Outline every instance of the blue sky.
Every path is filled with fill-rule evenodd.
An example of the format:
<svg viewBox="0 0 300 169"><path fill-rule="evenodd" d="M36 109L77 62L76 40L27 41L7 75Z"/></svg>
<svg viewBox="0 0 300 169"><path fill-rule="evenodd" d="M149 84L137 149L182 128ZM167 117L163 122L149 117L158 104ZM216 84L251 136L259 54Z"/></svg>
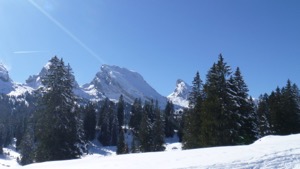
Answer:
<svg viewBox="0 0 300 169"><path fill-rule="evenodd" d="M90 82L103 64L117 65L139 72L151 86L164 96L171 93L175 87L175 83L178 78L190 83L198 70L204 81L207 72L213 63L217 61L219 53L223 54L225 60L234 69L239 65L252 96L256 97L265 92L269 92L279 86L284 86L288 78L300 86L300 0L268 0L264 1L256 0L154 0L50 0L0 0L0 62L4 63L9 69L10 75L14 81L23 83L30 75L37 74L52 56L56 55L63 58L72 67L77 80L81 85Z"/></svg>

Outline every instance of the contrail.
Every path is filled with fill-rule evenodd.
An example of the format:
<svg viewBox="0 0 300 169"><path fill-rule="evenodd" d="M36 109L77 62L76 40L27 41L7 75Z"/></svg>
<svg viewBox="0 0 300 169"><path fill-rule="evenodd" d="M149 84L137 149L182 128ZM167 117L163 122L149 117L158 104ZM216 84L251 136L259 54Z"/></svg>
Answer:
<svg viewBox="0 0 300 169"><path fill-rule="evenodd" d="M91 49L78 38L59 22L55 19L49 14L44 10L36 3L32 0L27 0L36 8L51 21L57 26L71 38L83 48L90 54L95 58L101 63L105 63L105 61Z"/></svg>
<svg viewBox="0 0 300 169"><path fill-rule="evenodd" d="M48 51L38 51L34 50L30 50L28 51L15 51L12 53L17 54L26 54L39 53L44 53Z"/></svg>

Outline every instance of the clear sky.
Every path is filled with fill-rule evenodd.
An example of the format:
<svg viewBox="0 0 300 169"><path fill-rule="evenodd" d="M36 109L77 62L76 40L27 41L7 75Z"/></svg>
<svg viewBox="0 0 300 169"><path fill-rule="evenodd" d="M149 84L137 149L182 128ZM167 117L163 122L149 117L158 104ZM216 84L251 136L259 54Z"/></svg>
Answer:
<svg viewBox="0 0 300 169"><path fill-rule="evenodd" d="M115 65L139 72L150 85L163 95L168 95L174 90L176 81L179 77L190 84L198 70L203 80L212 64L217 61L219 53L223 54L225 60L234 69L239 65L252 96L257 97L264 92L268 93L279 85L281 87L285 85L288 78L300 86L300 0L294 0L202 0L49 0L0 0L0 61L8 67L11 77L14 81L22 83L31 75L37 74L53 55L64 58L65 62L70 64L80 85L90 82L103 64Z"/></svg>

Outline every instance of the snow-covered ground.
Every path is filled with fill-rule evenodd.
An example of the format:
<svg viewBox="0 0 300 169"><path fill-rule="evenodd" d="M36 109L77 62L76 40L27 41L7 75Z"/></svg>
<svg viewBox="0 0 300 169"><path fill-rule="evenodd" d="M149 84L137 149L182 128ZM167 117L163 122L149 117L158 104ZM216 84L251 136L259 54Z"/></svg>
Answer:
<svg viewBox="0 0 300 169"><path fill-rule="evenodd" d="M91 169L96 168L114 169L125 168L132 169L175 168L217 168L221 169L244 168L265 168L269 169L278 168L282 168L286 169L293 168L300 168L300 134L295 135L285 136L268 136L263 138L248 146L234 146L186 150L181 150L181 145L178 143L169 143L165 152L151 153L144 153L124 155L115 155L115 153L107 153L106 156L95 153L78 160L48 162L30 165L23 167L19 166L11 160L15 157L5 159L0 159L0 168L7 168L24 169L83 169L87 168ZM109 148L106 152L112 152Z"/></svg>

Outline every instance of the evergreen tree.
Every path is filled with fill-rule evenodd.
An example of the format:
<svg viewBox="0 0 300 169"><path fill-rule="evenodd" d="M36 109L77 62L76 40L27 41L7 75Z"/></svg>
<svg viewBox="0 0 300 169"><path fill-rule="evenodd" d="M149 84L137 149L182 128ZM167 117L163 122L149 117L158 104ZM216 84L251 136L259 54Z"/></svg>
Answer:
<svg viewBox="0 0 300 169"><path fill-rule="evenodd" d="M203 113L201 113L202 126L201 129L201 142L203 146L213 146L228 145L232 144L232 137L231 133L233 129L231 125L233 123L231 118L233 113L232 110L232 100L230 99L230 95L228 91L228 78L231 74L231 70L229 66L225 63L223 58L221 54L220 54L218 62L212 66L207 75L206 85L204 85L205 99L203 103Z"/></svg>
<svg viewBox="0 0 300 169"><path fill-rule="evenodd" d="M131 109L131 112L129 124L130 128L132 129L134 134L138 134L139 132L141 122L143 111L141 100L142 99L135 99Z"/></svg>
<svg viewBox="0 0 300 169"><path fill-rule="evenodd" d="M152 112L149 111L152 111L151 104L148 102L146 102L144 106L144 110L141 121L140 128L138 135L138 137L140 144L140 151L143 152L148 152L152 151L153 136L152 129L152 125L151 121L149 117Z"/></svg>
<svg viewBox="0 0 300 169"><path fill-rule="evenodd" d="M246 120L244 122L244 124L241 129L242 136L242 140L239 141L242 141L237 143L241 144L250 144L254 142L255 140L259 138L258 135L257 114L257 107L254 102L253 98L250 96L247 106L249 108L244 112L248 112L247 113L242 120Z"/></svg>
<svg viewBox="0 0 300 169"><path fill-rule="evenodd" d="M34 133L33 124L31 123L27 129L27 130L20 144L20 150L21 158L20 163L21 165L25 165L30 164L34 162L34 151L35 149L34 144L35 146L34 137Z"/></svg>
<svg viewBox="0 0 300 169"><path fill-rule="evenodd" d="M37 122L36 129L37 148L35 152L35 161L39 162L55 160L61 160L79 158L82 153L84 148L82 138L79 138L82 134L80 129L78 112L75 111L75 97L73 93L74 78L70 66L65 66L63 60L58 59L55 55L50 61L50 64L48 72L42 82L45 87L41 103L40 108L36 113Z"/></svg>
<svg viewBox="0 0 300 169"><path fill-rule="evenodd" d="M126 154L128 153L128 149L125 142L124 130L122 129L121 129L119 134L117 146L117 150L116 153L119 154Z"/></svg>
<svg viewBox="0 0 300 169"><path fill-rule="evenodd" d="M300 116L299 97L299 90L296 84L292 84L290 80L288 80L286 85L282 90L282 117L284 117L285 118L281 119L282 126L281 133L279 134L283 134L285 135L299 133L300 131Z"/></svg>
<svg viewBox="0 0 300 169"><path fill-rule="evenodd" d="M282 106L282 95L281 91L279 87L277 87L275 92L274 90L269 97L269 101L270 117L270 122L272 130L275 134L282 134L282 130L283 126L282 120L284 120L285 116L284 118L282 111L283 113Z"/></svg>
<svg viewBox="0 0 300 169"><path fill-rule="evenodd" d="M100 129L100 134L98 138L98 139L103 146L113 146L117 145L118 131L119 128L118 123L117 114L115 110L115 106L114 103L107 98L106 98L100 112L100 118L98 124L98 125Z"/></svg>
<svg viewBox="0 0 300 169"><path fill-rule="evenodd" d="M202 85L202 81L200 78L199 72L197 72L195 77L193 81L193 85L192 90L189 96L189 108L184 114L184 124L183 137L182 139L183 143L183 147L186 149L197 148L201 147L201 142L200 138L201 134L201 128L202 122L201 115L203 99Z"/></svg>
<svg viewBox="0 0 300 169"><path fill-rule="evenodd" d="M270 115L269 100L269 96L266 94L259 96L259 98L257 111L258 121L257 123L258 127L258 138L260 138L267 135L272 134L270 123Z"/></svg>
<svg viewBox="0 0 300 169"><path fill-rule="evenodd" d="M164 151L165 149L164 145L163 147L165 135L164 129L164 125L162 119L161 112L158 106L158 102L156 101L155 107L154 112L155 110L155 120L153 126L153 130L152 134L153 140L153 146L152 151Z"/></svg>
<svg viewBox="0 0 300 169"><path fill-rule="evenodd" d="M138 138L134 135L133 136L131 144L131 151L129 152L133 153L136 153L140 151L139 148Z"/></svg>
<svg viewBox="0 0 300 169"><path fill-rule="evenodd" d="M175 121L174 116L174 106L172 102L170 101L168 101L166 105L164 113L165 115L165 136L170 138L174 136L175 124L174 126Z"/></svg>
<svg viewBox="0 0 300 169"><path fill-rule="evenodd" d="M191 109L195 107L198 101L199 97L201 97L202 81L200 77L200 76L199 72L197 72L192 83L193 87L192 85L192 90L190 94L189 95L188 102L189 100L189 108L191 108Z"/></svg>
<svg viewBox="0 0 300 169"><path fill-rule="evenodd" d="M0 155L4 154L3 153L3 128L4 128L3 124L0 124Z"/></svg>
<svg viewBox="0 0 300 169"><path fill-rule="evenodd" d="M230 135L231 133L231 144L247 144L251 143L256 139L255 136L256 135L255 130L256 123L255 122L256 118L255 111L255 106L251 97L249 100L248 90L249 91L247 86L244 80L240 70L238 66L233 76L228 80L228 86L229 100L232 102L228 102L231 104L230 110L231 108L230 114L231 112L229 124L231 129Z"/></svg>
<svg viewBox="0 0 300 169"><path fill-rule="evenodd" d="M124 108L125 104L124 101L123 96L122 94L119 98L119 100L117 106L117 112L118 120L120 129L121 131L121 128L124 124Z"/></svg>
<svg viewBox="0 0 300 169"><path fill-rule="evenodd" d="M90 103L86 106L85 110L83 126L84 126L85 136L86 140L87 140L91 141L95 139L96 129L96 114L94 105L91 103Z"/></svg>
<svg viewBox="0 0 300 169"><path fill-rule="evenodd" d="M111 146L116 146L118 141L118 135L121 127L117 125L119 124L117 114L115 110L112 115L111 113L110 121L110 125L111 141Z"/></svg>

